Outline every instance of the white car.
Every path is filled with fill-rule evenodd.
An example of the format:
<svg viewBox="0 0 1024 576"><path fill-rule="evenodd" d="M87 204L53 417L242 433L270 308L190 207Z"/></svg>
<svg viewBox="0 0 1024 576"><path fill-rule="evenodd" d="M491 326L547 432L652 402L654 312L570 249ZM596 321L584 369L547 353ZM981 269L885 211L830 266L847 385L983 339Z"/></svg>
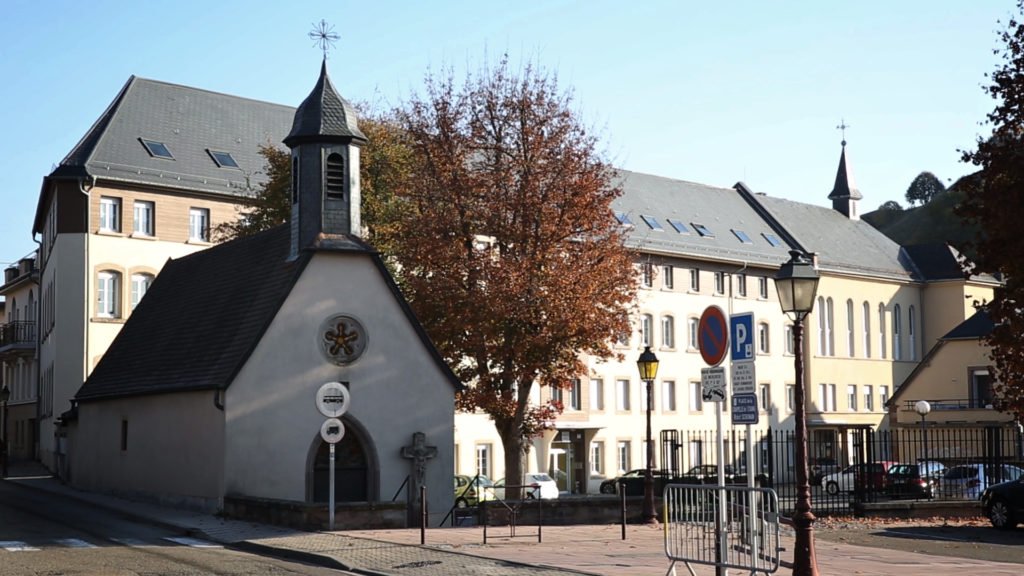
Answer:
<svg viewBox="0 0 1024 576"><path fill-rule="evenodd" d="M985 489L998 483L1018 479L1024 476L1024 469L1011 465L987 466L983 464L966 464L950 467L939 483L938 497L942 499L961 499L976 500L980 498Z"/></svg>
<svg viewBox="0 0 1024 576"><path fill-rule="evenodd" d="M559 490L555 481L547 473L525 473L524 478L522 492L524 499L557 499L559 496ZM498 498L503 500L505 497L505 484L506 480L503 478L494 483L494 490Z"/></svg>

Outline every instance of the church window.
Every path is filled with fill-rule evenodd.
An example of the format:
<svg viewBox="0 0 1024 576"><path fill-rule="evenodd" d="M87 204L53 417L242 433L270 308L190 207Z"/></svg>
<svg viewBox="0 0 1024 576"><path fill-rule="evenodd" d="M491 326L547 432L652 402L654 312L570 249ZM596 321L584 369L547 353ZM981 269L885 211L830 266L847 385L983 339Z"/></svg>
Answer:
<svg viewBox="0 0 1024 576"><path fill-rule="evenodd" d="M168 147L164 143L140 138L140 141L143 145L149 154L153 157L173 160L174 158Z"/></svg>
<svg viewBox="0 0 1024 576"><path fill-rule="evenodd" d="M325 178L326 194L328 198L342 199L344 195L344 161L341 155L337 153L331 153L326 160L326 171Z"/></svg>

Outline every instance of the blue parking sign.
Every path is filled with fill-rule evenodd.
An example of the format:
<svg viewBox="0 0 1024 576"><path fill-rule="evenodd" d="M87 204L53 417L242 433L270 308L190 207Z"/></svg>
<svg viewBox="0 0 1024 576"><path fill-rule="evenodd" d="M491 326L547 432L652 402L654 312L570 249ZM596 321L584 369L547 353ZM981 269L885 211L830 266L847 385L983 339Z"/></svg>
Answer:
<svg viewBox="0 0 1024 576"><path fill-rule="evenodd" d="M734 361L754 360L754 342L755 334L753 330L754 324L754 314L751 312L736 314L730 316L730 337L731 359Z"/></svg>

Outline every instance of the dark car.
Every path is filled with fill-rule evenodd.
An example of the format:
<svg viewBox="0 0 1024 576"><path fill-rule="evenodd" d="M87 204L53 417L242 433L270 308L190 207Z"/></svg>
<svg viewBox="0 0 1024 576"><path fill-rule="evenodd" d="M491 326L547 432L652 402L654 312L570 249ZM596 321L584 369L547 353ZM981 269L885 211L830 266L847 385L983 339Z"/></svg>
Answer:
<svg viewBox="0 0 1024 576"><path fill-rule="evenodd" d="M814 457L809 462L809 480L811 485L820 486L822 482L822 478L827 475L835 473L841 470L842 468L835 458L827 457Z"/></svg>
<svg viewBox="0 0 1024 576"><path fill-rule="evenodd" d="M645 470L641 469L636 469L625 473L621 476L603 481L600 485L599 489L601 494L614 494L618 493L618 486L624 486L626 495L642 495ZM659 470L653 470L652 475L655 481L655 485L656 489L660 489L664 486L663 475Z"/></svg>
<svg viewBox="0 0 1024 576"><path fill-rule="evenodd" d="M1024 520L1024 477L987 487L981 497L981 503L986 515L993 526L999 529L1011 529Z"/></svg>
<svg viewBox="0 0 1024 576"><path fill-rule="evenodd" d="M718 465L699 465L693 467L684 474L670 481L678 483L703 484L718 484ZM724 484L729 485L738 485L745 486L748 482L747 475L743 470L737 471L732 465L725 465L723 470L724 476ZM755 476L755 487L770 487L770 477L766 474L762 473Z"/></svg>
<svg viewBox="0 0 1024 576"><path fill-rule="evenodd" d="M936 478L932 475L928 475L928 469L918 464L897 464L890 467L887 473L888 477L885 486L885 493L893 498L925 498L930 499L934 497L936 486Z"/></svg>

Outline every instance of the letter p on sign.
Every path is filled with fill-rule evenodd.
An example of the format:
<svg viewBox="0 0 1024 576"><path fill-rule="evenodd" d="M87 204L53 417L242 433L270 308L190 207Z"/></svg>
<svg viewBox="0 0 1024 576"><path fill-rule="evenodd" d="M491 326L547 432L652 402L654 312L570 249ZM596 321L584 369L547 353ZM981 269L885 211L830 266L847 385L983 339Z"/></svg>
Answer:
<svg viewBox="0 0 1024 576"><path fill-rule="evenodd" d="M733 314L730 318L730 326L731 360L736 361L754 360L754 332L753 328L754 320L754 316L751 311L750 313Z"/></svg>

